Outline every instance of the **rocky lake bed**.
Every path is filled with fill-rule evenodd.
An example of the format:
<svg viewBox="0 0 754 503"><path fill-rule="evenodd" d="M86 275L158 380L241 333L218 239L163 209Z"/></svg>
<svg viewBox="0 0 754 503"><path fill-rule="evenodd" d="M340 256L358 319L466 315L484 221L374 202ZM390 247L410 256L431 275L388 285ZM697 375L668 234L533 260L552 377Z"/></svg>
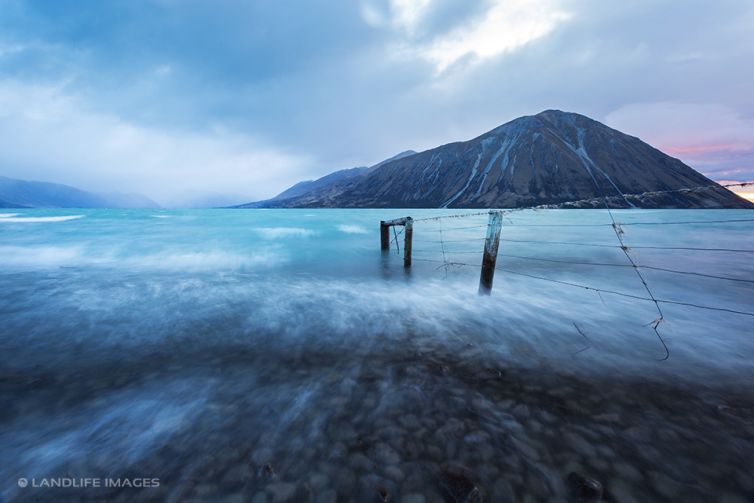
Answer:
<svg viewBox="0 0 754 503"><path fill-rule="evenodd" d="M417 261L406 271L399 252L380 253L377 223L399 211L295 210L142 211L83 211L77 217L52 210L25 210L26 214L3 224L0 256L0 502L139 501L315 502L728 502L754 502L754 345L746 315L665 304L658 336L650 327L657 314L631 268L597 266L626 258L615 248L548 248L527 241L543 221L581 226L547 230L547 239L615 244L615 236L599 210L508 215L502 228L505 236L491 296L479 296L479 267L445 267L419 258L442 259L434 230L421 222L414 227ZM657 225L639 226L638 222L741 219L741 212L644 212L615 210L615 219L638 223L625 229L628 245L697 246L701 241L736 248L754 247L751 224L674 226L674 234ZM749 312L753 309L750 283L646 270L646 279L660 298ZM699 271L746 279L754 266L741 252L723 257L637 248L631 252L639 264ZM463 262L479 261L486 215L476 215L442 229L442 236L470 248ZM536 280L537 276L629 293L623 297ZM62 479L76 483L71 487L48 487ZM81 486L86 481L102 481L99 487Z"/></svg>
<svg viewBox="0 0 754 503"><path fill-rule="evenodd" d="M193 382L206 394L199 410L191 411L191 422L153 446L155 451L120 471L120 476L160 477L158 489L36 489L38 501L131 501L135 494L150 500L185 501L207 500L267 502L402 501L410 502L477 501L624 501L749 502L754 491L750 470L754 463L754 404L745 390L686 389L639 378L629 381L605 378L597 382L550 370L522 370L491 362L469 366L463 356L412 347L412 354L382 353L348 361L324 353L293 357L270 354L261 357L238 351L233 356L201 355L179 390L188 395ZM3 400L16 395L16 406L4 411L3 422L27 408L49 407L54 415L93 397L117 396L121 388L159 386L159 382L182 382L186 361L178 362L166 355L149 364L153 371L147 376L126 365L110 364L108 371L95 367L66 376L22 375L0 377ZM102 452L100 457L77 457L38 477L77 474L106 477L114 474L112 453Z"/></svg>

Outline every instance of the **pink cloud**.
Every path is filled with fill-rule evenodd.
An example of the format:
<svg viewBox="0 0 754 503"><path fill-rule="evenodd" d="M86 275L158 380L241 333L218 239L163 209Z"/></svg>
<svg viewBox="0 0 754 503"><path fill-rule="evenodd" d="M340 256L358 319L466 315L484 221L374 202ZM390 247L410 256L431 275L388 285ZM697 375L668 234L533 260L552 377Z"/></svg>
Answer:
<svg viewBox="0 0 754 503"><path fill-rule="evenodd" d="M754 145L748 145L731 143L725 144L704 144L682 145L670 145L666 146L660 145L660 149L672 156L690 156L690 157L709 154L721 155L722 154L732 154L754 150Z"/></svg>
<svg viewBox="0 0 754 503"><path fill-rule="evenodd" d="M627 105L607 115L605 122L610 126L638 137L686 163L713 178L740 176L744 178L754 177L754 120L744 116L724 105L664 102Z"/></svg>

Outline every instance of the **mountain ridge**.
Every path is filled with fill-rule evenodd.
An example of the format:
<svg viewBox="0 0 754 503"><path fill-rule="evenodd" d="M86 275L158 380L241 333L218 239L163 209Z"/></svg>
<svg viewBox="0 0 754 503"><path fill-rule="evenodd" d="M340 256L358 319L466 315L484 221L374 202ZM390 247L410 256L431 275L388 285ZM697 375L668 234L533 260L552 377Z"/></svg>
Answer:
<svg viewBox="0 0 754 503"><path fill-rule="evenodd" d="M752 204L675 159L637 138L621 132L580 114L547 109L539 114L517 118L469 140L449 143L422 152L383 162L375 169L357 174L335 184L289 198L247 204L239 207L345 207L468 208L519 207L563 204L573 201L581 202L570 207L600 207L606 199L615 207L670 208L754 208ZM679 191L700 186L711 186L703 191Z"/></svg>
<svg viewBox="0 0 754 503"><path fill-rule="evenodd" d="M113 193L102 194L85 191L69 185L48 182L23 180L0 176L0 207L11 208L160 208L158 204L145 196L138 194Z"/></svg>
<svg viewBox="0 0 754 503"><path fill-rule="evenodd" d="M406 150L389 158L368 167L367 166L341 169L317 179L299 182L270 199L241 205L233 207L243 208L284 207L287 201L303 197L324 196L324 192L331 191L338 188L344 183L351 179L371 172L379 168L386 163L416 154L414 150Z"/></svg>

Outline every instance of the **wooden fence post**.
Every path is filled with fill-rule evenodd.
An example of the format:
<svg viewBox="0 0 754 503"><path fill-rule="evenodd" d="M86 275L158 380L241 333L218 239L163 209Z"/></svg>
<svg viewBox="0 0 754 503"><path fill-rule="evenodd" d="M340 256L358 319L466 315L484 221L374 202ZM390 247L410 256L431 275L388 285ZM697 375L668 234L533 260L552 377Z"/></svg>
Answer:
<svg viewBox="0 0 754 503"><path fill-rule="evenodd" d="M390 227L385 221L380 221L380 227L381 249L383 251L389 251L390 247L390 239L389 235Z"/></svg>
<svg viewBox="0 0 754 503"><path fill-rule="evenodd" d="M498 211L490 211L486 237L480 278L479 293L488 295L491 293L499 244L502 222L502 212Z"/></svg>
<svg viewBox="0 0 754 503"><path fill-rule="evenodd" d="M390 249L390 228L394 226L403 226L405 235L404 238L404 267L407 268L411 267L412 255L413 219L410 217L404 217L402 218L380 222L381 250L386 251Z"/></svg>
<svg viewBox="0 0 754 503"><path fill-rule="evenodd" d="M413 224L413 219L410 217L406 217L405 222L404 232L405 236L404 241L404 267L407 268L411 267L412 257L412 246Z"/></svg>

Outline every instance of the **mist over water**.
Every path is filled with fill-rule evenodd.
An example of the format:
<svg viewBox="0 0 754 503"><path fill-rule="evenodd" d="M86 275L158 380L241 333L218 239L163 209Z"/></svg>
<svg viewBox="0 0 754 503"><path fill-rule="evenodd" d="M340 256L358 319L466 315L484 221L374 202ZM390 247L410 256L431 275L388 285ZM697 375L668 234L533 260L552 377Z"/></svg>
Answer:
<svg viewBox="0 0 754 503"><path fill-rule="evenodd" d="M16 210L0 215L0 400L0 494L3 499L170 499L267 496L272 500L337 499L363 501L387 491L396 500L414 494L449 501L469 483L489 501L564 499L570 492L568 475L573 472L599 479L607 491L646 500L753 494L751 483L727 466L751 466L754 438L751 424L754 382L754 344L749 316L662 303L664 319L659 328L671 358L649 325L659 316L653 303L497 271L491 297L477 295L486 215L414 224L414 265L406 272L395 246L386 255L379 250L379 221L409 215L416 219L452 213L448 210ZM610 224L607 213L595 210L512 212L504 221L498 268L643 297L647 294L633 268L584 264L627 264L611 226L571 227L567 224ZM754 264L749 253L646 249L640 246L754 249L754 222L739 223L623 226L625 240L638 264L743 279L754 279ZM754 312L754 284L646 269L642 272L656 298ZM19 489L16 480L66 475L78 477L160 477L161 488L131 492ZM687 211L634 210L613 212L620 223L742 219L749 216L745 210ZM550 241L607 245L598 247L523 242ZM716 453L705 460L701 453L714 446Z"/></svg>

